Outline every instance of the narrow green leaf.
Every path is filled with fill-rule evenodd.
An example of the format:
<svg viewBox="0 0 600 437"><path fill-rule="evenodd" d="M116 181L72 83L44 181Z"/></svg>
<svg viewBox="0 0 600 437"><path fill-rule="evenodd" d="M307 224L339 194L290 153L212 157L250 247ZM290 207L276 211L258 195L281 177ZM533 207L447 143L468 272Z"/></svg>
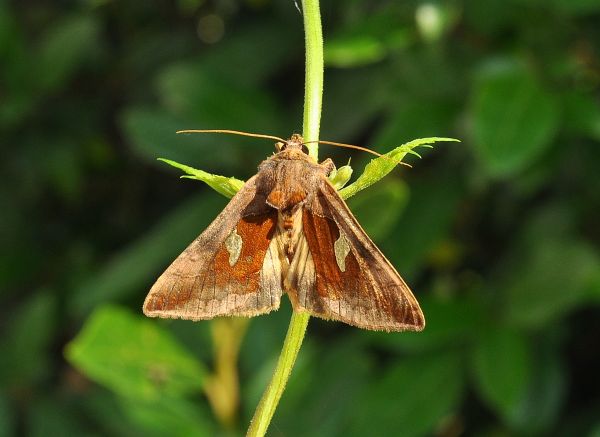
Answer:
<svg viewBox="0 0 600 437"><path fill-rule="evenodd" d="M408 153L419 155L413 150L417 147L429 147L433 143L443 141L460 141L456 139L441 137L431 137L427 138L415 139L396 148L382 156L372 160L366 166L363 172L354 183L346 187L339 192L342 198L346 199L354 195L358 192L372 185L392 171L403 159Z"/></svg>
<svg viewBox="0 0 600 437"><path fill-rule="evenodd" d="M122 395L147 400L155 400L163 396L178 397L201 390L205 372L204 367L155 321L136 315L121 307L107 305L99 308L92 314L77 337L67 345L65 352L67 358L73 365L90 378Z"/></svg>
<svg viewBox="0 0 600 437"><path fill-rule="evenodd" d="M229 199L234 196L244 184L244 182L233 177L227 177L208 173L202 170L196 169L186 165L178 163L174 161L162 158L158 158L158 160L166 163L187 173L187 176L182 176L182 178L195 179L204 182L216 191Z"/></svg>

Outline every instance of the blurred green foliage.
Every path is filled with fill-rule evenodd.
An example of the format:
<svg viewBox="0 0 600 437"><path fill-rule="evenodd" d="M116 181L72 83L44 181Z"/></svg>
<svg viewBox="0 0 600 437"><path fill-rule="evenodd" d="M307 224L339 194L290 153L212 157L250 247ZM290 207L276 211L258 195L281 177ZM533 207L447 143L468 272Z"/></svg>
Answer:
<svg viewBox="0 0 600 437"><path fill-rule="evenodd" d="M428 317L424 333L388 334L363 331L340 324L312 320L299 360L270 430L275 435L592 435L600 431L600 350L596 344L600 331L600 3L596 0L495 0L413 1L322 0L327 62L322 138L367 145L383 153L411 139L437 135L459 138L464 142L440 144L412 162L414 169L401 168L348 201L362 224L414 289ZM0 198L0 435L211 435L243 432L273 368L290 316L287 301L277 313L253 319L243 340L239 358L240 401L236 423L226 431L206 394L218 351L210 323L145 320L140 307L151 284L174 257L214 218L227 201L202 183L178 179L178 172L155 159L161 157L212 173L246 179L272 150L272 145L243 137L174 135L178 129L229 128L285 136L301 128L304 59L302 21L292 1L252 0L103 1L23 2L0 0L0 127L2 148ZM355 175L360 175L369 156L321 146L321 157L332 157L340 167L351 157Z"/></svg>

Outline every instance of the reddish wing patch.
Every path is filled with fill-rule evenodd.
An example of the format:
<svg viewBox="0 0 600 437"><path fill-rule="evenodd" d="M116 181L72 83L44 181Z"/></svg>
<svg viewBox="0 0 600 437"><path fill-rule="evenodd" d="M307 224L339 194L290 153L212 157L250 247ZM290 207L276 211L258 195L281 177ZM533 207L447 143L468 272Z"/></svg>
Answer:
<svg viewBox="0 0 600 437"><path fill-rule="evenodd" d="M349 286L355 289L360 278L360 270L355 258L350 252L346 258L346 269L343 273L337 264L334 249L334 245L340 234L337 225L332 220L318 216L307 211L303 211L303 230L314 262L316 275L316 292L321 297L327 297L331 299L340 299L342 290L347 290Z"/></svg>
<svg viewBox="0 0 600 437"><path fill-rule="evenodd" d="M266 252L274 233L276 221L274 214L264 214L264 215L244 217L237 223L237 233L242 239L241 252L237 261L232 267L229 262L230 254L223 243L216 254L214 262L215 278L216 287L223 288L231 287L233 283L236 294L242 294L256 292L259 286L260 274Z"/></svg>

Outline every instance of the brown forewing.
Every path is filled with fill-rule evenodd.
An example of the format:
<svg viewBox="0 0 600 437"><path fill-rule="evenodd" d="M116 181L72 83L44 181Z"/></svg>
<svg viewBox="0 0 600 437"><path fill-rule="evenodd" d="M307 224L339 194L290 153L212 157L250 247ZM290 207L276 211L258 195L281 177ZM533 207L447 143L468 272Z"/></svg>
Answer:
<svg viewBox="0 0 600 437"><path fill-rule="evenodd" d="M299 305L314 315L328 319L336 319L362 328L388 331L423 330L425 322L421 309L409 288L396 271L362 229L346 205L328 181L323 179L312 207L308 206L303 213L303 231L313 260L306 265L314 265L314 272L307 272L306 275L314 275L314 285L299 292L306 297L300 301ZM342 232L348 243L349 250L344 259L344 272L336 260L334 245Z"/></svg>
<svg viewBox="0 0 600 437"><path fill-rule="evenodd" d="M256 193L256 177L248 181L207 229L182 252L153 285L145 301L143 309L145 314L152 317L180 318L194 320L207 319L223 315L250 316L277 309L282 291L273 278L271 256L266 256L276 223L276 212L267 206L262 195ZM241 240L241 247L234 266L230 262L230 252L224 242L234 229ZM265 263L270 269L263 272Z"/></svg>

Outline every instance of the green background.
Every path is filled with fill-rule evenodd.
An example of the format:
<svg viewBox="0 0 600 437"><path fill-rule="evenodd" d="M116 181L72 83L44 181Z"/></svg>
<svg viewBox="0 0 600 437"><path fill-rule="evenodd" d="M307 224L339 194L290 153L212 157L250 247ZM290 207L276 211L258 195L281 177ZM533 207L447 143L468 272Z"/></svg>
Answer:
<svg viewBox="0 0 600 437"><path fill-rule="evenodd" d="M381 152L418 137L447 136L463 140L421 150L424 159L407 158L414 168L401 167L348 202L362 224L414 290L426 314L428 326L423 333L388 334L363 331L339 323L311 320L303 349L269 431L273 435L300 436L394 435L415 436L600 435L600 101L600 0L458 0L449 2L322 0L326 64L322 138L368 146ZM219 136L176 136L177 129L227 128L284 136L301 130L304 56L302 20L292 0L0 1L0 211L0 435L242 435L273 368L292 311L286 297L280 311L251 320L239 356L241 402L235 424L226 431L202 392L214 367L211 322L145 320L140 307L153 281L182 249L206 227L227 201L199 181L180 180L178 171L155 159L162 156L209 172L246 179L273 149L269 141ZM364 153L322 145L320 155L344 166L350 157L357 176L371 157Z"/></svg>

